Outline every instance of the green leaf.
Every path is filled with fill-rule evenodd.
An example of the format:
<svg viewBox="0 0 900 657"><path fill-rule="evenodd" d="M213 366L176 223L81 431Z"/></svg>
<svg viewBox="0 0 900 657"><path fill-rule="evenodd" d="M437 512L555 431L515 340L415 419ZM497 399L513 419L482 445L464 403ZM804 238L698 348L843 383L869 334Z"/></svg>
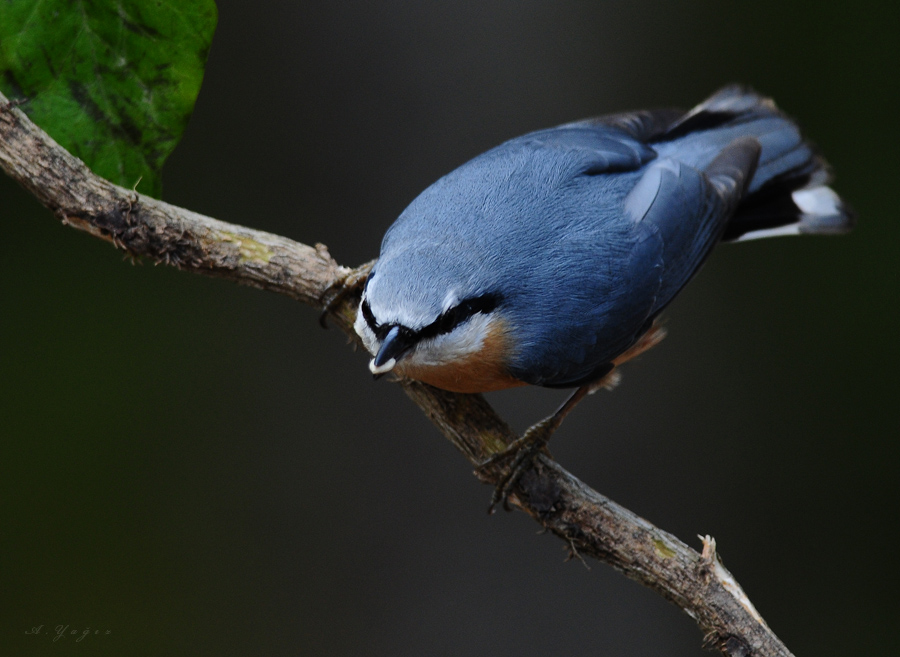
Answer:
<svg viewBox="0 0 900 657"><path fill-rule="evenodd" d="M0 0L0 88L8 97L28 100L21 108L65 148L84 161L96 173L127 188L141 180L139 190L158 197L161 189L161 167L183 134L200 88L217 17L214 0Z"/></svg>

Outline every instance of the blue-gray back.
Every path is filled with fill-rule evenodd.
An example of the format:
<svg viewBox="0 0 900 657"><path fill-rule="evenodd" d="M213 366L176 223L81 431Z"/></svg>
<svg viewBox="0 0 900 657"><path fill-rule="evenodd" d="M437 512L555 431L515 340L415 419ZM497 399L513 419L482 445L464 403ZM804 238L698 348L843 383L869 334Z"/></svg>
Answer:
<svg viewBox="0 0 900 657"><path fill-rule="evenodd" d="M768 102L749 92L733 88L724 90L687 115L673 110L616 115L562 126L513 139L473 159L435 183L414 200L386 234L375 273L382 308L416 308L414 321L427 324L445 309L449 299L464 299L492 292L502 299L498 308L514 337L510 373L531 384L566 386L582 384L633 343L704 262L745 195L763 196L778 182L789 179L795 190L824 167L793 125Z"/></svg>

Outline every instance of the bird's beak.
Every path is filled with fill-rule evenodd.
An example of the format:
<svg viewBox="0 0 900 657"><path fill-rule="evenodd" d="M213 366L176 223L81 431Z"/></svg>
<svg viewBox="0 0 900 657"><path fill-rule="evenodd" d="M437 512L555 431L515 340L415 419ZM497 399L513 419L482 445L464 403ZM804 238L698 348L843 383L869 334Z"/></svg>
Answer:
<svg viewBox="0 0 900 657"><path fill-rule="evenodd" d="M384 340L376 356L370 361L369 368L372 373L377 376L382 375L390 371L395 367L397 360L411 348L414 344L406 336L402 334L399 326L394 326L390 330Z"/></svg>

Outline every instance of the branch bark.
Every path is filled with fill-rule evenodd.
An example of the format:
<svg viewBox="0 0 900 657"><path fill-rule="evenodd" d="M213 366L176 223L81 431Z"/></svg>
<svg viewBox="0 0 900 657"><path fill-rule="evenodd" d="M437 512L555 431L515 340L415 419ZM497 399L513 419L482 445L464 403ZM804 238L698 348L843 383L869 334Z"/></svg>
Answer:
<svg viewBox="0 0 900 657"><path fill-rule="evenodd" d="M279 236L219 221L127 190L94 175L81 161L68 153L0 93L0 167L68 225L108 241L130 255L280 293L322 310L336 297L333 293L354 270L336 264L323 245L308 246ZM592 556L663 595L695 619L705 636L705 644L731 657L790 657L791 653L770 630L716 554L714 540L704 537L702 554L590 488L543 454L519 481L509 501L566 542L575 554ZM512 442L517 437L480 395L451 394L411 380L402 380L403 390L474 466ZM350 293L328 308L333 322L351 338L358 341L352 327L359 295ZM485 482L495 484L503 474L502 465L476 473Z"/></svg>

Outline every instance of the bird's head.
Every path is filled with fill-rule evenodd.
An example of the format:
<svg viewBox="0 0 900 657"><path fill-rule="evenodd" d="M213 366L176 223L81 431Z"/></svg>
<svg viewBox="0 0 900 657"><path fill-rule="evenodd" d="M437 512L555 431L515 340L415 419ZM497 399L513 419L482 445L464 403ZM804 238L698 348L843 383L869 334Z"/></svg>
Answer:
<svg viewBox="0 0 900 657"><path fill-rule="evenodd" d="M373 357L368 367L376 377L392 371L444 389L460 392L484 392L523 384L507 374L507 365L511 349L509 330L503 311L504 297L499 291L481 284L472 270L462 271L452 266L439 267L438 263L448 264L448 258L436 248L428 247L420 249L406 249L397 254L383 255L372 271L364 289L354 328Z"/></svg>

